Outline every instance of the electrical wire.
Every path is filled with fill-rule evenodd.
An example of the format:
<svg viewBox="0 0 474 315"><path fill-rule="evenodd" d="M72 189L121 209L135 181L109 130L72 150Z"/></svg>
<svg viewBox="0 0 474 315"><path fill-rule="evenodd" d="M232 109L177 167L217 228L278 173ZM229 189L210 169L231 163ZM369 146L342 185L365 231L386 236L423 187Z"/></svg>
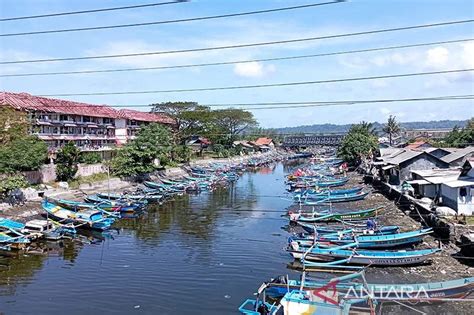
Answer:
<svg viewBox="0 0 474 315"><path fill-rule="evenodd" d="M243 48L264 46L271 45L295 43L321 40L326 39L342 38L356 36L375 34L408 30L445 26L465 24L474 22L474 18L467 20L461 20L445 22L426 24L393 28L381 29L358 32L346 33L313 37L294 39L274 41L254 43L221 46L175 50L134 53L124 54L86 56L40 59L20 60L12 60L0 61L0 64L15 64L36 63L53 62L64 61L85 60L102 59L128 57L132 57L169 54L195 52Z"/></svg>
<svg viewBox="0 0 474 315"><path fill-rule="evenodd" d="M0 34L0 37L27 36L45 34L91 31L111 29L124 28L158 25L188 22L208 20L251 15L261 14L308 8L326 5L337 4L344 2L346 0L337 0L329 2L317 3L295 6L261 10L244 12L208 16L189 18L170 20L166 20L149 22L139 23L123 24L103 26L86 27L78 28L60 29L37 31L24 32Z"/></svg>
<svg viewBox="0 0 474 315"><path fill-rule="evenodd" d="M98 92L76 93L46 94L40 96L50 97L65 96L83 96L116 95L152 94L159 93L170 93L193 92L213 91L230 90L253 89L258 88L281 87L296 86L346 82L363 81L368 80L381 79L400 78L420 76L470 72L474 70L474 68L467 69L458 69L437 71L410 73L375 76L357 77L336 79L309 81L292 82L280 83L251 85L235 86L213 87L181 89L159 90L135 91L130 91Z"/></svg>
<svg viewBox="0 0 474 315"><path fill-rule="evenodd" d="M141 8L148 7L158 6L172 4L176 4L190 1L188 0L177 0L175 1L161 2L155 3L136 5L117 7L106 8L98 9L94 9L78 11L65 12L36 15L15 17L5 18L0 18L0 22L21 20L41 18L62 16L82 14L96 13L101 12L121 10Z"/></svg>
<svg viewBox="0 0 474 315"><path fill-rule="evenodd" d="M145 71L152 70L159 70L176 69L197 67L218 66L235 64L259 62L279 61L303 59L339 55L370 52L379 51L410 48L444 44L451 44L472 41L474 40L474 38L442 41L430 42L383 47L379 47L355 50L340 51L316 54L302 55L281 57L231 61L208 63L192 64L176 65L152 67L130 68L113 69L93 70L66 71L62 72L51 72L29 73L5 74L0 74L0 77L19 77L42 76L68 75L85 74L109 73L116 72Z"/></svg>

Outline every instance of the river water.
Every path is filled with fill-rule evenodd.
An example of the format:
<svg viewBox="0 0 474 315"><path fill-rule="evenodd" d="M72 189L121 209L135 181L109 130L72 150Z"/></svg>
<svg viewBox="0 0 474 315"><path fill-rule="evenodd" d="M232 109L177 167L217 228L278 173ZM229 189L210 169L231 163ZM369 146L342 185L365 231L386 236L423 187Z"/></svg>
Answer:
<svg viewBox="0 0 474 315"><path fill-rule="evenodd" d="M279 217L292 202L285 198L284 173L288 170L280 163L257 171L244 173L239 180L228 187L219 189L214 192L182 196L161 206L153 208L140 218L122 220L114 225L118 230L107 234L94 234L82 236L81 240L43 244L42 253L12 253L11 257L0 257L0 314L197 314L238 314L237 308L245 298L251 297L261 283L275 276L288 274L291 279L301 275L287 268L287 264L292 260L284 250L288 234L283 228L288 220ZM409 272L411 268L371 268L367 274L368 280L381 283L429 281L437 281L438 276L430 279L418 279L423 272ZM469 302L457 305L450 304L416 307L428 314L465 314L469 312ZM384 307L383 314L418 313L411 308L395 306ZM348 204L347 207L365 208L369 205ZM422 270L430 270L433 266L425 266ZM455 274L447 278L457 278Z"/></svg>
<svg viewBox="0 0 474 315"><path fill-rule="evenodd" d="M285 267L290 258L282 249L286 244L287 233L281 229L287 221L279 216L291 202L275 196L285 193L283 164L276 165L243 174L239 180L229 187L194 196L187 195L150 210L142 218L123 220L116 224L118 230L107 237L93 235L89 237L91 245L83 242L65 242L63 246L50 243L48 254L22 254L0 259L0 311L9 314L82 314L86 313L143 314L238 314L237 309L241 302L252 294L263 281L280 274L293 273Z"/></svg>

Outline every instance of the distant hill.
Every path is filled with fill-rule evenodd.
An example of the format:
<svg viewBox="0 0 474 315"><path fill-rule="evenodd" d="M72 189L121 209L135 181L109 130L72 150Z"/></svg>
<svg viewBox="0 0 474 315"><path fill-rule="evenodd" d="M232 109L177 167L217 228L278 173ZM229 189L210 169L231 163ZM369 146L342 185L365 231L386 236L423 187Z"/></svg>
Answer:
<svg viewBox="0 0 474 315"><path fill-rule="evenodd" d="M294 127L275 128L271 129L278 133L283 134L313 133L343 133L347 132L350 128L352 124L339 125L333 124L316 124L314 125L306 125ZM402 128L407 129L451 129L455 126L463 127L467 124L467 120L439 120L441 121L417 122L401 122L400 124ZM376 122L373 124L376 130L382 130L383 124Z"/></svg>

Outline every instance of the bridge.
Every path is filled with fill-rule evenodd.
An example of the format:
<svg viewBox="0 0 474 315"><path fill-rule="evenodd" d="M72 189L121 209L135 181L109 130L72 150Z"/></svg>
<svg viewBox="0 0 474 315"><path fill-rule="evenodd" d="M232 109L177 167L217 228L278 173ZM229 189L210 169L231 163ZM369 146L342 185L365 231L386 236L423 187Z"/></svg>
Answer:
<svg viewBox="0 0 474 315"><path fill-rule="evenodd" d="M290 147L298 147L321 146L339 146L341 143L345 135L339 134L335 135L312 135L290 136L286 136L283 141L283 146Z"/></svg>

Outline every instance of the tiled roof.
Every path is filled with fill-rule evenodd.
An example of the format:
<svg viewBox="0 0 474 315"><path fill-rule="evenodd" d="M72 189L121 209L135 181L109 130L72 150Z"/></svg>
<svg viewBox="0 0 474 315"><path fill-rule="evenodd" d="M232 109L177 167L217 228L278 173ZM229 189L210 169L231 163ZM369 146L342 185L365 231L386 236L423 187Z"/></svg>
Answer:
<svg viewBox="0 0 474 315"><path fill-rule="evenodd" d="M167 116L162 114L143 112L134 110L126 109L122 109L117 112L119 112L120 118L124 118L132 120L140 121L153 122L157 122L165 124L175 124L175 121L171 118Z"/></svg>
<svg viewBox="0 0 474 315"><path fill-rule="evenodd" d="M117 110L105 105L96 105L78 102L35 96L26 93L22 93L0 92L0 106L10 106L18 110L29 111L41 111L53 113L76 115L81 115L99 117L119 118L119 114Z"/></svg>
<svg viewBox="0 0 474 315"><path fill-rule="evenodd" d="M428 144L427 142L423 141L417 141L412 143L411 143L406 146L407 149L412 149L410 150L416 149L426 144Z"/></svg>
<svg viewBox="0 0 474 315"><path fill-rule="evenodd" d="M18 110L29 111L42 111L52 113L100 117L115 118L122 118L140 121L153 122L157 122L165 124L173 124L175 123L173 119L163 114L155 114L127 109L118 110L106 105L98 105L64 100L35 96L25 93L0 92L0 106L10 106Z"/></svg>
<svg viewBox="0 0 474 315"><path fill-rule="evenodd" d="M263 138L258 138L255 142L256 145L260 146L265 145L269 145L271 144L273 140L271 138L261 137Z"/></svg>

